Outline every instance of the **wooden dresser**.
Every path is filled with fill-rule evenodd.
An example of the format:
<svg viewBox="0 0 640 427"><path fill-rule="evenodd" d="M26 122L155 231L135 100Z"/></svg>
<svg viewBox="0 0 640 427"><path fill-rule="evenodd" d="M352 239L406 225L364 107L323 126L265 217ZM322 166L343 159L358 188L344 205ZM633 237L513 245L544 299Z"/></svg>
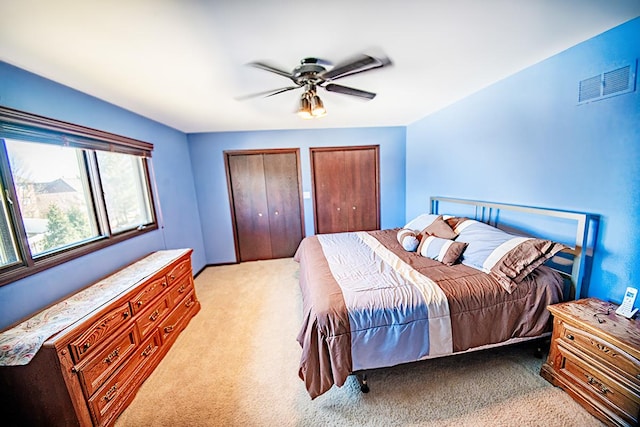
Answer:
<svg viewBox="0 0 640 427"><path fill-rule="evenodd" d="M631 320L615 314L616 305L592 298L588 298L554 305L547 307L554 317L554 325L550 351L547 361L542 366L541 375L551 383L562 388L591 413L609 425L637 426L639 421L640 401L640 321Z"/></svg>
<svg viewBox="0 0 640 427"><path fill-rule="evenodd" d="M133 399L139 387L156 367L193 316L199 311L200 305L195 295L191 262L191 249L155 252L29 319L14 328L0 334L0 360L5 366L0 366L0 406L3 421L14 419L15 425L98 426L112 425L118 416ZM51 327L59 330L52 335ZM15 365L29 359L27 364ZM30 347L36 345L34 355Z"/></svg>

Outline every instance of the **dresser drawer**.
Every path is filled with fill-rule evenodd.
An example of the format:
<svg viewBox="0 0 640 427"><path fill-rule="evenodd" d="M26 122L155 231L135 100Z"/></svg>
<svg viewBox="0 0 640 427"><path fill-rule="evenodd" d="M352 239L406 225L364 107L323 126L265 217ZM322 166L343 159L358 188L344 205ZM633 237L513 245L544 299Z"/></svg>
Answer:
<svg viewBox="0 0 640 427"><path fill-rule="evenodd" d="M114 308L112 308L103 314L95 321L91 324L83 329L84 332L70 342L69 349L75 363L79 362L88 354L102 342L112 336L113 332L132 318L128 302L124 302Z"/></svg>
<svg viewBox="0 0 640 427"><path fill-rule="evenodd" d="M102 350L91 357L86 359L86 362L81 366L76 367L80 380L85 391L85 396L90 397L115 370L126 360L129 355L136 347L136 340L132 324L127 331L121 334L111 343Z"/></svg>
<svg viewBox="0 0 640 427"><path fill-rule="evenodd" d="M141 339L144 339L155 327L159 325L162 320L169 312L171 307L168 297L165 297L149 306L148 309L143 312L137 317L136 322Z"/></svg>
<svg viewBox="0 0 640 427"><path fill-rule="evenodd" d="M197 301L194 292L192 292L180 302L162 324L160 328L163 345L168 342L172 342L182 329L184 328L186 321L184 320L188 312L195 307Z"/></svg>
<svg viewBox="0 0 640 427"><path fill-rule="evenodd" d="M626 378L640 390L640 361L636 359L624 351L616 347L599 337L574 327L564 322L560 322L561 328L558 338L564 342L566 346L571 346L584 352L595 358L613 369L618 373Z"/></svg>
<svg viewBox="0 0 640 427"><path fill-rule="evenodd" d="M133 312L137 313L145 309L150 302L167 288L168 284L165 277L160 277L160 278L153 280L144 286L130 301Z"/></svg>
<svg viewBox="0 0 640 427"><path fill-rule="evenodd" d="M180 262L167 274L167 278L169 285L171 285L180 278L187 273L191 271L191 266L190 259L185 259Z"/></svg>
<svg viewBox="0 0 640 427"><path fill-rule="evenodd" d="M139 371L146 369L146 365L151 364L154 359L160 344L160 339L157 333L150 336L136 351L131 357L88 401L93 418L96 425L104 425L110 422L117 415L121 412L122 407L126 404L128 399L135 391L134 383L139 381L135 379Z"/></svg>
<svg viewBox="0 0 640 427"><path fill-rule="evenodd" d="M587 394L592 400L599 402L612 412L616 412L627 420L628 423L633 424L637 418L640 408L640 396L635 394L618 381L596 367L587 363L586 362L560 346L558 348L563 358L560 370L560 374L566 378L573 387Z"/></svg>
<svg viewBox="0 0 640 427"><path fill-rule="evenodd" d="M185 276L175 283L170 292L170 297L171 305L175 306L193 289L192 280L191 276Z"/></svg>

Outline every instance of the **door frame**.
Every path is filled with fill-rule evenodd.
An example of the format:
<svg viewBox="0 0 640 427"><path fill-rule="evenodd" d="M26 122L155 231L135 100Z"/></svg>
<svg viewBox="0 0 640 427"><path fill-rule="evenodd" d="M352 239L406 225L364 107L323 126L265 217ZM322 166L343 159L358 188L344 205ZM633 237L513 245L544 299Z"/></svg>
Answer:
<svg viewBox="0 0 640 427"><path fill-rule="evenodd" d="M312 185L312 196L314 220L314 233L318 235L318 221L316 195L314 152L333 151L343 151L366 150L373 149L375 152L375 192L376 190L375 199L377 208L376 211L376 221L377 229L380 229L380 212L381 208L380 203L380 145L358 145L356 146L342 146L320 147L309 147L309 153L310 169Z"/></svg>
<svg viewBox="0 0 640 427"><path fill-rule="evenodd" d="M240 253L235 207L233 196L229 163L229 158L232 156L244 155L292 153L296 155L296 163L298 187L298 197L300 209L300 215L301 237L305 238L303 194L302 189L302 180L300 158L300 148L279 148L277 149L257 149L235 150L227 150L223 151L228 194L233 234L236 263L240 263Z"/></svg>

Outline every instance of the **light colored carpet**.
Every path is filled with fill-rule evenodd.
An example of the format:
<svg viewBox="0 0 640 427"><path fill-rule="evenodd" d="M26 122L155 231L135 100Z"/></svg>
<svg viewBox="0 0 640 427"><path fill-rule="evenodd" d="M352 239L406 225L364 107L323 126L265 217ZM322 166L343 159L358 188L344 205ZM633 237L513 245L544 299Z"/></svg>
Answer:
<svg viewBox="0 0 640 427"><path fill-rule="evenodd" d="M196 279L196 292L203 308L180 336L163 361L143 385L132 403L117 420L116 427L141 426L578 426L602 426L599 422L561 390L552 386L538 374L542 361L533 357L532 348L526 345L503 348L431 360L372 372L369 377L370 393L362 394L353 376L341 389L336 387L313 401L309 398L297 372L301 350L295 339L301 323L301 298L297 280L298 264L290 258L207 268Z"/></svg>

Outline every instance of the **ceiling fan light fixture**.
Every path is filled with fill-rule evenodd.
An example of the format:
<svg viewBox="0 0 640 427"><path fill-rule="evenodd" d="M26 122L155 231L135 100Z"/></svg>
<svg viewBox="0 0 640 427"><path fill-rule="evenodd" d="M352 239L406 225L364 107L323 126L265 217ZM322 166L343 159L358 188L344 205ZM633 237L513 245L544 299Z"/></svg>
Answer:
<svg viewBox="0 0 640 427"><path fill-rule="evenodd" d="M315 94L311 96L311 112L314 118L315 117L321 117L326 115L326 113L327 113L322 101L317 94Z"/></svg>
<svg viewBox="0 0 640 427"><path fill-rule="evenodd" d="M303 118L304 119L311 119L314 117L312 113L311 102L308 97L306 91L302 96L300 100L300 106L297 113L299 117Z"/></svg>

